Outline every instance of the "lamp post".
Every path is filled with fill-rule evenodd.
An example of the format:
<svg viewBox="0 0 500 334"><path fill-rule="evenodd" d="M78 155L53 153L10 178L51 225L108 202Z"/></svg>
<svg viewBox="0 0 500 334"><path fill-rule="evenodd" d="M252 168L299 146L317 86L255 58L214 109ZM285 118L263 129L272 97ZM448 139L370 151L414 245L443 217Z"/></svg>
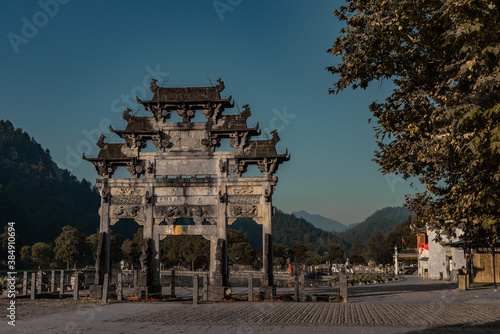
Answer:
<svg viewBox="0 0 500 334"><path fill-rule="evenodd" d="M394 271L395 276L397 277L399 273L398 262L398 251L397 246L394 246L394 252L395 250L394 258L394 262L395 266Z"/></svg>

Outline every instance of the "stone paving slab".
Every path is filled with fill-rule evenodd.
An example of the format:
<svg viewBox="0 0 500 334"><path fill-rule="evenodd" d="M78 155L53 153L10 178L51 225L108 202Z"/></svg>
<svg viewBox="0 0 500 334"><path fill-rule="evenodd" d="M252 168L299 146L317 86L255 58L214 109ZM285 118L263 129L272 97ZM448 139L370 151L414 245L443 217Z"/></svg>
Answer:
<svg viewBox="0 0 500 334"><path fill-rule="evenodd" d="M403 283L356 287L350 289L349 304L328 303L258 302L228 302L191 304L183 302L130 302L103 304L99 302L47 301L40 300L34 301L24 300L19 302L19 315L15 329L7 325L6 318L0 323L0 333L208 333L363 333L500 333L500 294L492 291L491 287L477 288L466 291L456 290L456 284L423 281L412 278ZM42 307L44 311L28 312L33 306ZM2 310L5 304L3 299L0 303Z"/></svg>
<svg viewBox="0 0 500 334"><path fill-rule="evenodd" d="M240 325L254 326L372 326L419 327L458 326L470 327L491 324L500 327L500 307L459 302L443 303L397 304L361 304L303 303L259 303L239 302L237 303L219 303L195 306L189 305L174 305L168 304L153 313L125 319L121 321L134 322L158 322L168 325L207 325L220 326L227 325L236 326Z"/></svg>

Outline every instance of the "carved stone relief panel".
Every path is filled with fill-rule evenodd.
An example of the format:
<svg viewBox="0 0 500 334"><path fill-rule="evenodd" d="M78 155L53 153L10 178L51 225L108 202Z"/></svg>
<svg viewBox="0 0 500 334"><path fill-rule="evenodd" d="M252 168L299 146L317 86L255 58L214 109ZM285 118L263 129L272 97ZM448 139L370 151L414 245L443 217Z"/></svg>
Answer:
<svg viewBox="0 0 500 334"><path fill-rule="evenodd" d="M258 206L254 205L230 205L230 215L234 217L255 217L259 215L259 213Z"/></svg>
<svg viewBox="0 0 500 334"><path fill-rule="evenodd" d="M141 206L129 205L112 205L111 208L111 217L114 218L130 218L137 219L135 218L143 219L143 211Z"/></svg>
<svg viewBox="0 0 500 334"><path fill-rule="evenodd" d="M111 204L114 205L120 205L118 206L125 205L133 205L137 206L138 205L142 205L142 197L136 196L115 196L111 198Z"/></svg>
<svg viewBox="0 0 500 334"><path fill-rule="evenodd" d="M253 194L254 192L254 188L251 186L238 186L236 187L230 187L228 191L229 191L229 194L234 195L240 195Z"/></svg>
<svg viewBox="0 0 500 334"><path fill-rule="evenodd" d="M258 204L260 203L260 195L232 195L228 196L228 203L231 204L249 205Z"/></svg>

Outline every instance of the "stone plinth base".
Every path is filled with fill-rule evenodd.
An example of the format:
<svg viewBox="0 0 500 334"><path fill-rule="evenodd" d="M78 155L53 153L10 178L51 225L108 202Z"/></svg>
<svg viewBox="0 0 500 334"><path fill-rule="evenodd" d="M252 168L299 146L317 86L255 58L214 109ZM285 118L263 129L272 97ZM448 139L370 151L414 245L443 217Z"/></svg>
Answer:
<svg viewBox="0 0 500 334"><path fill-rule="evenodd" d="M261 299L271 299L275 297L276 295L276 286L261 286L259 290L260 298Z"/></svg>
<svg viewBox="0 0 500 334"><path fill-rule="evenodd" d="M463 274L459 274L458 277L459 286L459 290L467 290L467 275Z"/></svg>
<svg viewBox="0 0 500 334"><path fill-rule="evenodd" d="M208 298L211 299L219 299L227 297L226 292L229 288L230 287L218 286L208 286Z"/></svg>
<svg viewBox="0 0 500 334"><path fill-rule="evenodd" d="M102 290L103 286L101 285L92 285L89 287L90 297L93 298L101 299L102 295Z"/></svg>
<svg viewBox="0 0 500 334"><path fill-rule="evenodd" d="M138 298L148 298L152 296L153 295L158 295L162 293L162 291L161 286L142 286L140 285L134 288L134 296Z"/></svg>

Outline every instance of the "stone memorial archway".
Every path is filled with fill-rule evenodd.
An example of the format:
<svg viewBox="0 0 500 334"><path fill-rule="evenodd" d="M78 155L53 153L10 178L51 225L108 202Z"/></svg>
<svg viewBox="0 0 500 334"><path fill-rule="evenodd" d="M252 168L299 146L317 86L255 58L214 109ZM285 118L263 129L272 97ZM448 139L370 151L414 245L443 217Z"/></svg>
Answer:
<svg viewBox="0 0 500 334"><path fill-rule="evenodd" d="M152 113L152 117L138 117L131 115L131 109L125 110L123 116L128 124L125 130L109 129L124 139L124 143L106 143L102 134L97 144L101 150L96 158L82 157L93 164L101 178L95 181L101 195L100 222L100 238L96 263L96 279L92 294L100 297L105 274L111 274L110 251L110 227L122 218L131 218L143 226L144 238L138 289L150 293L161 293L160 276L160 240L169 235L201 235L210 241L210 298L221 298L224 294L224 289L228 284L227 245L227 226L239 218L251 218L263 226L263 282L261 290L267 298L272 297L274 284L272 265L272 235L271 220L273 212L272 197L278 179L274 174L281 163L289 160L289 153L277 154L275 145L280 139L276 131L271 132L273 138L265 140L251 140L253 136L261 135L257 125L250 129L246 122L251 113L249 106L245 104L243 112L233 115L223 115L225 109L232 108L231 97L222 100L220 93L224 88L224 84L219 78L217 86L172 88L160 87L152 79L151 90L154 94L150 101L136 100ZM257 177L243 177L248 165L257 165L262 175ZM132 177L116 179L112 177L119 166L125 166ZM228 139L233 151L215 151L222 139ZM196 225L176 225L177 218L192 218ZM207 122L190 122L197 112L202 112ZM155 147L157 152L142 152L149 140ZM180 117L182 122L168 122L174 110ZM168 224L160 225L163 220Z"/></svg>

